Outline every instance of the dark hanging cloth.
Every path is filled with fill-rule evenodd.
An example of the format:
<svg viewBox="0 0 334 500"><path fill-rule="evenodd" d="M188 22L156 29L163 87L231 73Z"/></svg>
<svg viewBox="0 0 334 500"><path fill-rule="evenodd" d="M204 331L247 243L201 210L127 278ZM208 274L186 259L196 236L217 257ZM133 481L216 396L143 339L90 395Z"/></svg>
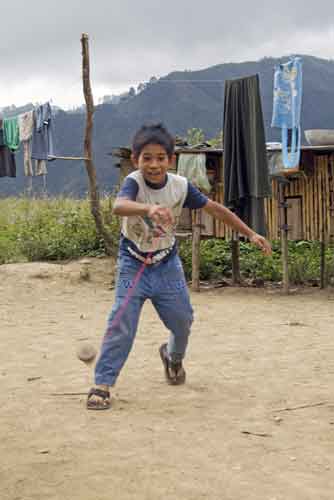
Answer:
<svg viewBox="0 0 334 500"><path fill-rule="evenodd" d="M55 155L54 144L54 132L53 115L50 103L48 102L37 107L34 111L34 125L32 139L32 146L31 159L50 161L54 158L49 158Z"/></svg>
<svg viewBox="0 0 334 500"><path fill-rule="evenodd" d="M224 204L231 209L247 224L258 233L266 235L266 228L264 206L264 198L271 195L267 160L265 134L260 93L259 76L256 75L234 80L225 81L224 124Z"/></svg>
<svg viewBox="0 0 334 500"><path fill-rule="evenodd" d="M0 119L0 177L16 177L16 167L15 156L13 152L5 145L4 136L2 125L2 121Z"/></svg>

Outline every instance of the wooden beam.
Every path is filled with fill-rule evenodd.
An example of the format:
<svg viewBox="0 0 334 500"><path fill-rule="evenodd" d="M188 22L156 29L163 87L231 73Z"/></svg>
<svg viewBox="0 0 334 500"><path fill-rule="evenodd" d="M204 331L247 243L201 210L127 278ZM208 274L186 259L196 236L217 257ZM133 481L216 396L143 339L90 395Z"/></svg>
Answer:
<svg viewBox="0 0 334 500"><path fill-rule="evenodd" d="M289 278L288 255L288 232L287 215L287 211L284 193L284 184L281 182L279 182L279 199L278 197L280 220L280 233L282 256L283 285L283 292L287 295L289 292Z"/></svg>
<svg viewBox="0 0 334 500"><path fill-rule="evenodd" d="M106 249L106 253L113 256L115 252L112 239L105 227L101 212L99 191L96 178L96 170L92 158L92 139L93 123L94 105L90 79L89 41L88 35L84 33L81 38L82 52L82 67L83 89L86 105L86 122L84 144L85 166L88 174L91 212L95 221L98 234L100 234L104 241Z"/></svg>
<svg viewBox="0 0 334 500"><path fill-rule="evenodd" d="M233 285L235 285L240 284L241 280L240 271L240 249L239 234L234 231L233 230L231 243L232 259L232 279Z"/></svg>
<svg viewBox="0 0 334 500"><path fill-rule="evenodd" d="M192 291L196 292L200 292L200 251L201 229L201 214L200 210L194 210L192 226L192 237L193 235L192 244Z"/></svg>
<svg viewBox="0 0 334 500"><path fill-rule="evenodd" d="M90 160L90 158L86 157L78 157L64 156L60 156L50 155L49 154L48 159L53 160L57 160L55 159L62 160L66 160L81 161Z"/></svg>
<svg viewBox="0 0 334 500"><path fill-rule="evenodd" d="M328 168L328 158L326 157L322 163L321 167L318 171L318 175L320 195L319 194L320 212L321 215L320 220L320 288L322 289L326 288L327 284L326 253L327 235L325 230L326 212L326 193L325 176L325 172Z"/></svg>

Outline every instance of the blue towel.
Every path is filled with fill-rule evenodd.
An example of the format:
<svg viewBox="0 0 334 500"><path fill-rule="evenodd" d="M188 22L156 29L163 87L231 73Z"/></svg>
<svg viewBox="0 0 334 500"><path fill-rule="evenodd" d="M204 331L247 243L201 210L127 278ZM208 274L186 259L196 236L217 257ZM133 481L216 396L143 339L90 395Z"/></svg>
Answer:
<svg viewBox="0 0 334 500"><path fill-rule="evenodd" d="M37 107L34 111L34 124L32 140L32 148L31 159L51 161L54 158L49 158L55 155L54 140L55 142L54 133L53 115L50 103L48 102Z"/></svg>
<svg viewBox="0 0 334 500"><path fill-rule="evenodd" d="M273 114L272 119L272 127L277 127L282 129L282 150L284 167L289 168L296 167L299 163L300 157L301 137L300 120L302 96L302 61L300 57L293 57L287 63L278 65L275 69L274 82ZM289 152L288 144L288 130L291 130L291 148Z"/></svg>

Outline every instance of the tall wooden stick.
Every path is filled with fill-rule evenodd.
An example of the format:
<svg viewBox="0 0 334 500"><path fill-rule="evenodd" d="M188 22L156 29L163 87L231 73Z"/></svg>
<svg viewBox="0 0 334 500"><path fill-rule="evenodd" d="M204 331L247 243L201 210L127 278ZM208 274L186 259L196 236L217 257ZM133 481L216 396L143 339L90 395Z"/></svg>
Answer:
<svg viewBox="0 0 334 500"><path fill-rule="evenodd" d="M240 249L239 234L233 230L231 243L232 257L232 279L233 285L235 285L240 284L241 280L240 269Z"/></svg>
<svg viewBox="0 0 334 500"><path fill-rule="evenodd" d="M279 203L280 211L279 209L280 217L280 233L282 256L283 278L283 290L285 294L289 294L289 278L288 255L288 235L287 214L287 210L285 198L284 193L284 187L283 183L279 181Z"/></svg>
<svg viewBox="0 0 334 500"><path fill-rule="evenodd" d="M201 229L201 214L200 210L195 210L193 219L192 224L192 285L192 290L196 292L200 292L200 251Z"/></svg>
<svg viewBox="0 0 334 500"><path fill-rule="evenodd" d="M320 210L321 217L320 232L320 288L322 289L326 288L327 284L326 267L326 242L325 220L326 214L325 209L326 197L324 202L323 192L325 195L325 182L323 178L323 173L325 176L324 167L328 169L328 162L326 156L326 162L327 163L323 162L322 168L318 170L319 187L320 191L319 202L321 203Z"/></svg>
<svg viewBox="0 0 334 500"><path fill-rule="evenodd" d="M92 138L93 124L94 104L90 81L89 39L88 34L82 34L81 40L82 50L82 67L83 89L86 105L86 122L84 144L84 148L85 166L88 174L91 212L94 218L98 234L103 238L105 245L107 255L113 255L114 253L112 238L104 226L103 220L101 212L99 191L96 179L96 170L92 158Z"/></svg>

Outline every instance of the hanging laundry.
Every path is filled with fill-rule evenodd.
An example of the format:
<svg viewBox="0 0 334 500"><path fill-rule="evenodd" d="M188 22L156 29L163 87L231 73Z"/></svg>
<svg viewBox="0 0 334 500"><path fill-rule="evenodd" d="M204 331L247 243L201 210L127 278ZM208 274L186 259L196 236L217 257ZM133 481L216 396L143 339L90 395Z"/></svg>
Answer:
<svg viewBox="0 0 334 500"><path fill-rule="evenodd" d="M262 235L266 235L266 228L264 206L264 198L271 195L271 188L269 179L264 126L260 93L259 76L256 75L234 80L225 81L224 118L224 204L231 209L247 224L254 230Z"/></svg>
<svg viewBox="0 0 334 500"><path fill-rule="evenodd" d="M201 190L207 193L211 192L211 186L207 176L206 167L206 155L202 153L203 154L180 154L179 156L177 174L187 178L194 185Z"/></svg>
<svg viewBox="0 0 334 500"><path fill-rule="evenodd" d="M31 158L37 160L44 160L48 161L52 160L51 156L55 156L54 145L54 136L53 115L50 103L46 103L37 107L34 112L34 124L32 142L32 151Z"/></svg>
<svg viewBox="0 0 334 500"><path fill-rule="evenodd" d="M33 130L33 111L29 111L19 115L18 118L19 134L21 142L22 141L26 141L30 139L31 139Z"/></svg>
<svg viewBox="0 0 334 500"><path fill-rule="evenodd" d="M33 172L31 156L31 142L33 130L33 111L30 111L19 115L18 119L20 140L22 141L23 147L23 152L24 172L25 176L33 176Z"/></svg>
<svg viewBox="0 0 334 500"><path fill-rule="evenodd" d="M33 170L31 156L31 141L29 140L23 142L23 159L24 171L24 175L29 177L33 176Z"/></svg>
<svg viewBox="0 0 334 500"><path fill-rule="evenodd" d="M48 173L47 170L47 164L46 160L35 160L35 175L38 176L45 175Z"/></svg>
<svg viewBox="0 0 334 500"><path fill-rule="evenodd" d="M273 113L272 118L272 127L276 127L281 129L282 137L282 151L284 167L289 168L297 167L300 160L301 138L300 118L301 114L302 92L302 59L299 57L293 57L286 63L275 66L274 81ZM289 152L289 130L291 135L291 146Z"/></svg>
<svg viewBox="0 0 334 500"><path fill-rule="evenodd" d="M5 143L4 137L4 133L2 120L0 120L0 177L16 177L16 167L15 156L13 152L9 149Z"/></svg>
<svg viewBox="0 0 334 500"><path fill-rule="evenodd" d="M282 175L282 171L284 170L284 165L283 160L282 151L269 151L267 152L268 162L269 173L271 176L275 176Z"/></svg>
<svg viewBox="0 0 334 500"><path fill-rule="evenodd" d="M4 141L8 148L15 152L19 148L20 144L19 128L18 121L18 117L14 117L10 118L3 118Z"/></svg>

